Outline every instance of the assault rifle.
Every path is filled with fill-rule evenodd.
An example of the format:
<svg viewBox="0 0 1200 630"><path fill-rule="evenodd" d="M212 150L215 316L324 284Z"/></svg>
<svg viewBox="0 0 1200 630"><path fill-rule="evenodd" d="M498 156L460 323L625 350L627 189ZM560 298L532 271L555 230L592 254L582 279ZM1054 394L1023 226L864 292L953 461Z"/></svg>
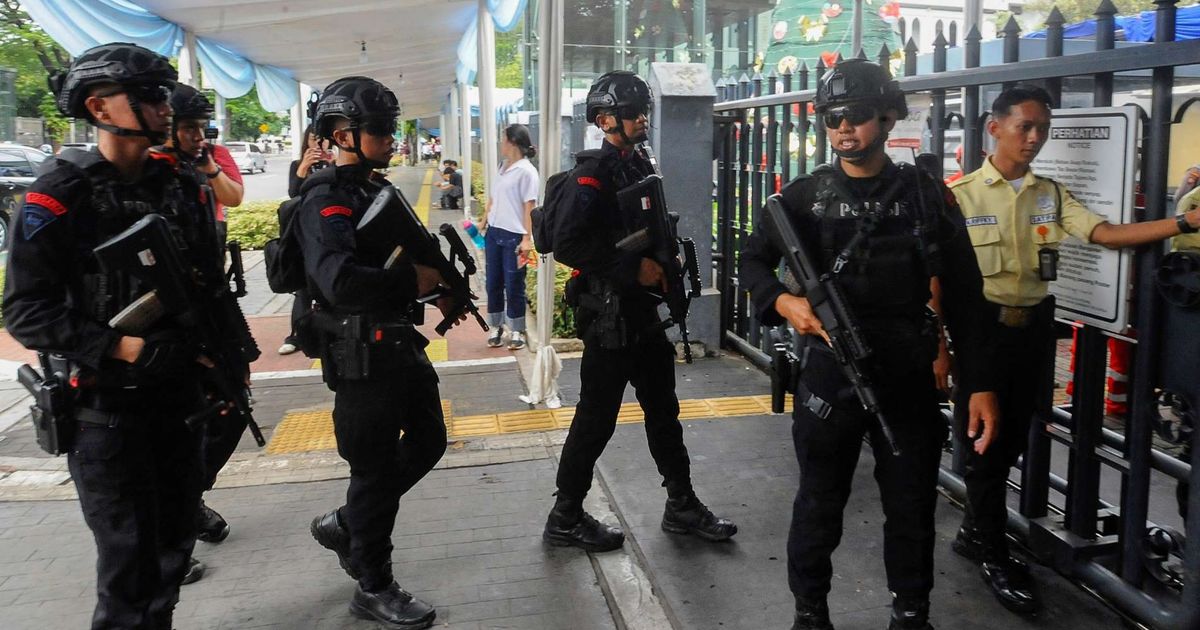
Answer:
<svg viewBox="0 0 1200 630"><path fill-rule="evenodd" d="M858 397L864 409L875 416L894 456L900 454L894 435L881 409L878 397L863 364L871 354L871 350L858 326L849 304L832 274L818 272L794 229L779 194L767 198L765 219L763 225L770 242L781 252L785 264L802 288L813 310L829 337L835 357Z"/></svg>
<svg viewBox="0 0 1200 630"><path fill-rule="evenodd" d="M471 291L469 277L477 272L476 264L456 230L448 224L441 224L439 232L449 245L450 257L443 254L439 239L427 230L409 203L394 186L385 186L378 194L355 228L361 234L367 225L374 223L378 234L386 238L398 235L399 241L386 244L395 248L385 265L387 269L402 255L408 255L414 263L434 268L442 276L443 286L418 300L422 303L430 303L442 298L449 298L451 306L435 329L439 335L444 335L464 314L471 313L484 331L490 330L473 301L478 297ZM460 262L464 270L457 269Z"/></svg>
<svg viewBox="0 0 1200 630"><path fill-rule="evenodd" d="M653 174L617 192L618 204L623 215L634 219L645 226L622 239L615 246L622 251L644 254L659 264L664 271L667 289L663 295L651 292L654 297L663 301L667 305L668 319L661 324L665 328L675 325L679 327L685 360L690 365L692 357L686 320L691 300L699 296L701 291L695 243L692 239L679 237L677 230L679 215L668 211L663 191L661 175Z"/></svg>
<svg viewBox="0 0 1200 630"><path fill-rule="evenodd" d="M248 365L260 354L243 315L227 282L208 282L201 273L185 261L175 242L167 221L159 214L149 214L124 231L95 248L94 252L103 270L127 273L150 285L151 290L108 321L111 327L126 335L141 336L164 317L169 317L183 327L213 365L206 373L207 381L215 391L217 399L209 407L188 419L190 425L232 411L243 415L257 444L264 447L266 441L252 415L249 392L245 381ZM240 260L231 265L235 270L241 266Z"/></svg>

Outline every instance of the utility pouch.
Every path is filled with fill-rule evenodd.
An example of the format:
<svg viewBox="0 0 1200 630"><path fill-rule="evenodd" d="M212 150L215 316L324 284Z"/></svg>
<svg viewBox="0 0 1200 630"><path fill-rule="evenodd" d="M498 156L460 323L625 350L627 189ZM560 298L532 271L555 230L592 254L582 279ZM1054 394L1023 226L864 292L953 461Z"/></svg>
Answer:
<svg viewBox="0 0 1200 630"><path fill-rule="evenodd" d="M39 358L46 376L27 364L18 369L18 380L33 396L34 404L30 406L31 418L38 446L49 454L58 456L71 450L76 428L71 406L70 385L70 365L64 357L39 353Z"/></svg>

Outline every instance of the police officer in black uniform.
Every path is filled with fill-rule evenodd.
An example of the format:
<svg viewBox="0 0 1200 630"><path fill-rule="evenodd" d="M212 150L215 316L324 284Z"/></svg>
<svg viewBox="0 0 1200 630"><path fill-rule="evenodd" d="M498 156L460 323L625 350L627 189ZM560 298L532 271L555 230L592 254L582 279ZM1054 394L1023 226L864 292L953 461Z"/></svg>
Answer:
<svg viewBox="0 0 1200 630"><path fill-rule="evenodd" d="M936 355L937 327L928 314L930 277L940 278L944 311L959 350L962 384L969 392L976 449L985 449L994 431L996 404L987 367L988 344L982 336L981 277L956 204L941 182L912 166L893 164L882 150L889 130L907 111L903 94L882 67L859 58L840 62L822 79L815 101L838 161L792 181L780 193L798 234L818 267L834 272L874 353L868 366L902 454L893 456L873 415L864 412L823 338L824 330L806 298L793 295L774 273L781 255L757 228L742 250L740 280L749 291L761 320L768 325L789 323L803 336L802 373L796 388L793 437L801 475L788 542L788 583L796 599L795 629L832 629L826 600L833 572L831 557L842 535L842 512L849 495L864 432L869 434L886 518L884 552L889 589L895 595L889 629L928 629L928 596L933 584L934 515L938 466L948 427L940 415L931 364ZM861 246L845 252L850 240L861 233Z"/></svg>
<svg viewBox="0 0 1200 630"><path fill-rule="evenodd" d="M330 84L316 105L313 130L337 149L336 168L326 168L308 176L301 188L300 237L310 293L316 304L311 324L320 330L325 383L336 393L333 416L339 454L351 464L351 475L345 505L313 520L310 532L321 545L336 552L344 570L359 583L350 605L351 614L395 627L424 628L434 623L435 609L400 588L392 578L391 537L400 498L433 468L446 450L446 434L435 372L424 350L428 342L412 325L422 310L415 299L432 291L442 280L435 270L401 260L386 268L386 264L400 238L378 232L376 223L359 232L355 227L383 185L372 177L373 169L386 167L393 152L399 104L392 90L367 77L347 77Z"/></svg>
<svg viewBox="0 0 1200 630"><path fill-rule="evenodd" d="M110 318L150 289L129 274L102 270L91 250L151 212L166 217L188 264L207 277L220 277L220 259L209 193L189 165L149 148L164 141L171 122L168 100L178 75L165 57L135 45L115 43L93 47L75 58L67 72L50 79L58 108L65 116L87 119L99 129L97 148L89 152L71 150L54 160L31 187L13 224L2 310L8 330L23 346L49 355L69 378L75 429L67 460L86 521L97 545L97 602L91 628L171 629L172 615L194 543L202 480L198 434L184 420L206 405L200 379L202 352L172 320L166 318L141 337L125 336L107 325Z"/></svg>
<svg viewBox="0 0 1200 630"><path fill-rule="evenodd" d="M715 517L693 491L675 391L674 352L659 321L656 302L645 289L665 286L663 269L651 259L617 250L615 244L635 228L619 211L615 193L655 171L639 144L646 141L651 92L645 81L630 71L613 71L598 78L588 91L586 117L606 134L601 150L581 152L562 194L561 218L554 235L555 253L560 261L581 271L568 288L569 301L578 305L577 320L585 346L581 366L581 394L557 470L557 500L547 520L543 538L551 544L576 546L591 551L609 551L620 547L625 537L619 528L600 523L582 509L582 502L591 485L594 465L613 433L625 386L632 382L645 415L646 438L668 493L662 526L667 532L696 535L709 541L726 541L738 531L730 520Z"/></svg>

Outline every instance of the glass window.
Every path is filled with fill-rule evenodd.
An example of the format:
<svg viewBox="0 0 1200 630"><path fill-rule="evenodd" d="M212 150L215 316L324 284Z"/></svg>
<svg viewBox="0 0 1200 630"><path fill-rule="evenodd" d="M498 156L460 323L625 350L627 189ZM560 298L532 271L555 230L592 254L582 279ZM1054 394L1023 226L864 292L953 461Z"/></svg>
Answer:
<svg viewBox="0 0 1200 630"><path fill-rule="evenodd" d="M250 146L249 144L250 152L253 153L259 153L261 152L258 146L256 145L251 144Z"/></svg>
<svg viewBox="0 0 1200 630"><path fill-rule="evenodd" d="M34 169L22 151L14 149L10 150L0 150L0 177L34 177Z"/></svg>

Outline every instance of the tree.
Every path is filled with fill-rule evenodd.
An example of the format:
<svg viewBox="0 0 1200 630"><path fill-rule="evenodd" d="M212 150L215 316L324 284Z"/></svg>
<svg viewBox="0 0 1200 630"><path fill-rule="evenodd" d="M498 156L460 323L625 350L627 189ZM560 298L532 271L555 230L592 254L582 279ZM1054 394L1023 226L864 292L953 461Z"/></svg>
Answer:
<svg viewBox="0 0 1200 630"><path fill-rule="evenodd" d="M280 134L287 123L287 119L264 109L259 101L255 86L246 95L226 101L226 109L228 113L230 136L230 140L250 140L257 139L261 134L260 125L264 124L268 125L268 134Z"/></svg>
<svg viewBox="0 0 1200 630"><path fill-rule="evenodd" d="M495 55L496 67L495 83L497 88L522 88L524 79L522 59L523 53L521 44L524 27L524 20L520 20L517 27L508 32L496 34L496 51Z"/></svg>
<svg viewBox="0 0 1200 630"><path fill-rule="evenodd" d="M1094 19L1094 12L1102 0L1033 0L1023 5L1026 11L1048 15L1053 7L1057 6L1068 24ZM1111 0L1117 10L1117 15L1128 15L1156 8L1154 0ZM1037 28L1044 28L1044 24Z"/></svg>
<svg viewBox="0 0 1200 630"><path fill-rule="evenodd" d="M0 65L17 70L16 91L17 116L37 117L41 115L41 106L45 96L49 94L47 79L50 74L67 67L71 56L48 36L21 8L17 0L0 0Z"/></svg>
<svg viewBox="0 0 1200 630"><path fill-rule="evenodd" d="M58 111L54 96L47 90L43 94L37 110L44 121L46 135L57 145L62 142L69 130L70 120Z"/></svg>

